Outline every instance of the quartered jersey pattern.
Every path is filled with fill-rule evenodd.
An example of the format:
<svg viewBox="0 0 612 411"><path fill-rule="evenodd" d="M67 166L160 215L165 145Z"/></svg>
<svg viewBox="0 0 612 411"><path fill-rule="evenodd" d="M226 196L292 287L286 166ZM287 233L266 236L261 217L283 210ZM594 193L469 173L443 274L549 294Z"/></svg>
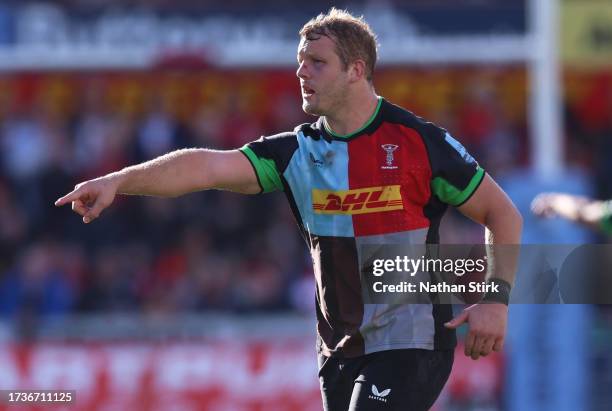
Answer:
<svg viewBox="0 0 612 411"><path fill-rule="evenodd" d="M382 304L364 304L360 280L361 246L365 244L414 244L437 243L439 222L448 205L459 206L469 199L484 177L484 172L462 146L444 130L381 98L376 111L363 128L349 136L339 136L328 130L323 118L312 124L299 125L294 131L262 138L246 145L241 149L253 165L263 192L284 190L311 253L317 287L318 349L325 355L352 357L383 350L404 348L451 349L456 343L455 333L442 325L453 317L451 306L431 304L396 305Z"/></svg>

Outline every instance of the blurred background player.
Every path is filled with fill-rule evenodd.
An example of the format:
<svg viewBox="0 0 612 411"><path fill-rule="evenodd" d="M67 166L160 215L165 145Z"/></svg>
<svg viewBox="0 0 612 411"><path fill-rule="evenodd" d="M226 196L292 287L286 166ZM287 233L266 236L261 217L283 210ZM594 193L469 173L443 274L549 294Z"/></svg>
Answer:
<svg viewBox="0 0 612 411"><path fill-rule="evenodd" d="M609 235L612 235L612 200L605 201L592 199L584 196L580 196L564 193L542 193L533 200L531 207L532 212L538 216L547 218L558 217L581 224L595 230L599 230Z"/></svg>

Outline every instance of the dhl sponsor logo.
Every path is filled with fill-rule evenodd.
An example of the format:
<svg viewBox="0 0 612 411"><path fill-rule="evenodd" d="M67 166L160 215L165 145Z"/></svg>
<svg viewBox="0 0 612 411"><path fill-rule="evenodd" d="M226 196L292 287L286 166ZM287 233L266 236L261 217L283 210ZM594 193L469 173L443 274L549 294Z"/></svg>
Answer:
<svg viewBox="0 0 612 411"><path fill-rule="evenodd" d="M315 213L322 214L361 214L399 210L403 209L403 203L399 185L393 185L338 191L313 189L312 193L313 209Z"/></svg>

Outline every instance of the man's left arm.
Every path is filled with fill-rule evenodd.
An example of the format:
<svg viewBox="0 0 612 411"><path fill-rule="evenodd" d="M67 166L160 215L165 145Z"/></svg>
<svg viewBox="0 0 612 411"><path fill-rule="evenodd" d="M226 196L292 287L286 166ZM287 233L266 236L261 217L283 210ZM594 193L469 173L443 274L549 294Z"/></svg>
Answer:
<svg viewBox="0 0 612 411"><path fill-rule="evenodd" d="M503 287L506 282L509 287L513 284L517 266L518 256L522 227L522 217L510 199L487 173L478 188L466 202L457 209L471 219L485 226L485 241L488 246L489 262L488 281L499 284ZM456 328L465 323L469 323L469 330L465 343L465 354L475 360L482 356L486 356L492 351L500 351L504 343L507 324L508 306L502 302L484 301L468 307L459 315L445 325L449 328Z"/></svg>

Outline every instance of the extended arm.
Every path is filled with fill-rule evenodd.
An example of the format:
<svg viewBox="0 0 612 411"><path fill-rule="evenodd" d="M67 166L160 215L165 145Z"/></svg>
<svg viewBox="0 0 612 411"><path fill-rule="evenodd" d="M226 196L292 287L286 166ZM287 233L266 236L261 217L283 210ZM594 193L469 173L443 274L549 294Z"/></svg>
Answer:
<svg viewBox="0 0 612 411"><path fill-rule="evenodd" d="M260 192L259 184L253 168L245 156L237 150L227 151L218 151L203 149L185 149L172 152L147 162L125 168L119 171L76 185L74 190L56 201L55 205L60 206L71 202L73 210L82 216L84 222L88 223L99 216L102 211L112 203L116 194L146 195L164 197L175 197L191 192L209 189L222 189L247 194L255 194Z"/></svg>
<svg viewBox="0 0 612 411"><path fill-rule="evenodd" d="M597 200L590 199L586 197L560 193L542 193L535 198L530 206L533 213L541 217L549 217L558 216L571 221L579 223L593 229L600 229L601 222L604 217L606 211L605 202Z"/></svg>

